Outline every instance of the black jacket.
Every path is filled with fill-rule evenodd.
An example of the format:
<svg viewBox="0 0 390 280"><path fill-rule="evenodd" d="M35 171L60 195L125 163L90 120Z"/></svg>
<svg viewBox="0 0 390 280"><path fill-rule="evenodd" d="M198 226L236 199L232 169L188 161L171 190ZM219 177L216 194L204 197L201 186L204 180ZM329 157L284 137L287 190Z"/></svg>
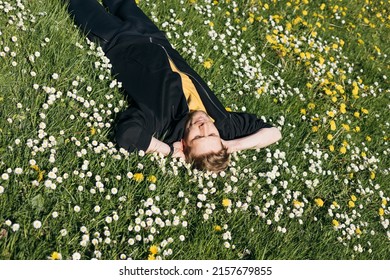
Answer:
<svg viewBox="0 0 390 280"><path fill-rule="evenodd" d="M213 119L222 139L229 140L252 134L262 128L271 127L253 114L228 112L203 80L185 61L177 51L173 49L166 39L147 36L142 37L138 36L131 40L128 35L120 39L116 40L114 46L107 51L106 55L110 60L113 67L113 73L117 75L118 81L122 82L125 92L133 100L132 104L128 109L121 113L115 128L115 137L119 146L129 151L138 150L147 150L153 136L169 144L179 140L183 138L185 124L189 110L182 88L180 75L171 69L168 58L169 56L178 69L188 75L194 84L208 113Z"/></svg>

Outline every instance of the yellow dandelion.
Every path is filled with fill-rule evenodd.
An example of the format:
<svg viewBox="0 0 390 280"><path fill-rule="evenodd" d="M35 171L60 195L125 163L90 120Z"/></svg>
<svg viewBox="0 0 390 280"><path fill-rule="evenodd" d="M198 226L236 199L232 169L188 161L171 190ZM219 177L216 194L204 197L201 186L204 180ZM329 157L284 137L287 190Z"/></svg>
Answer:
<svg viewBox="0 0 390 280"><path fill-rule="evenodd" d="M293 205L298 208L303 206L303 203L297 200L293 200Z"/></svg>
<svg viewBox="0 0 390 280"><path fill-rule="evenodd" d="M157 177L153 175L149 175L148 177L148 181L152 183L156 183L157 179Z"/></svg>
<svg viewBox="0 0 390 280"><path fill-rule="evenodd" d="M333 135L331 134L329 134L328 133L327 138L329 141L333 140Z"/></svg>
<svg viewBox="0 0 390 280"><path fill-rule="evenodd" d="M332 223L334 227L338 227L339 226L339 222L337 220L333 219L332 222Z"/></svg>
<svg viewBox="0 0 390 280"><path fill-rule="evenodd" d="M40 167L39 169L38 165L32 165L30 166L33 170L38 171L40 171Z"/></svg>
<svg viewBox="0 0 390 280"><path fill-rule="evenodd" d="M357 86L353 88L352 92L353 96L357 96L358 94L359 89Z"/></svg>
<svg viewBox="0 0 390 280"><path fill-rule="evenodd" d="M363 108L361 108L362 113L366 114L370 113L369 112L367 109Z"/></svg>
<svg viewBox="0 0 390 280"><path fill-rule="evenodd" d="M92 126L90 130L91 135L95 135L96 133L96 131L95 127Z"/></svg>
<svg viewBox="0 0 390 280"><path fill-rule="evenodd" d="M156 255L150 254L148 256L148 260L155 260L156 259L155 256Z"/></svg>
<svg viewBox="0 0 390 280"><path fill-rule="evenodd" d="M329 46L325 46L324 51L325 49L325 53L328 53L330 49L330 47Z"/></svg>
<svg viewBox="0 0 390 280"><path fill-rule="evenodd" d="M345 93L345 91L342 85L338 84L335 86L336 90L337 90L341 93Z"/></svg>
<svg viewBox="0 0 390 280"><path fill-rule="evenodd" d="M345 154L347 150L345 146L342 146L339 151L340 151L341 154Z"/></svg>
<svg viewBox="0 0 390 280"><path fill-rule="evenodd" d="M37 181L40 182L43 180L45 171L39 171L38 176L38 177Z"/></svg>
<svg viewBox="0 0 390 280"><path fill-rule="evenodd" d="M354 130L356 132L360 132L360 127L358 126L356 126Z"/></svg>
<svg viewBox="0 0 390 280"><path fill-rule="evenodd" d="M222 205L225 207L230 207L232 203L230 199L225 198L225 199L222 200Z"/></svg>
<svg viewBox="0 0 390 280"><path fill-rule="evenodd" d="M378 54L381 54L381 51L379 47L375 45L374 47Z"/></svg>
<svg viewBox="0 0 390 280"><path fill-rule="evenodd" d="M51 255L49 259L54 260L60 260L62 259L62 255L59 253L55 251L51 254Z"/></svg>
<svg viewBox="0 0 390 280"><path fill-rule="evenodd" d="M149 249L149 251L152 255L156 255L158 252L158 247L156 245L152 245Z"/></svg>
<svg viewBox="0 0 390 280"><path fill-rule="evenodd" d="M317 206L322 207L324 205L324 201L320 198L317 198L314 200Z"/></svg>
<svg viewBox="0 0 390 280"><path fill-rule="evenodd" d="M333 201L332 204L334 207L339 208L339 204L335 201Z"/></svg>
<svg viewBox="0 0 390 280"><path fill-rule="evenodd" d="M343 114L347 113L346 112L346 104L342 103L340 106L340 112Z"/></svg>
<svg viewBox="0 0 390 280"><path fill-rule="evenodd" d="M336 114L332 111L328 111L327 114L329 117L334 117L335 115Z"/></svg>
<svg viewBox="0 0 390 280"><path fill-rule="evenodd" d="M357 202L357 197L355 195L351 195L351 200L355 202L356 200Z"/></svg>
<svg viewBox="0 0 390 280"><path fill-rule="evenodd" d="M350 131L350 126L347 124L342 124L342 126L346 131Z"/></svg>
<svg viewBox="0 0 390 280"><path fill-rule="evenodd" d="M144 175L141 173L135 173L133 177L133 178L136 182L140 182L144 180Z"/></svg>
<svg viewBox="0 0 390 280"><path fill-rule="evenodd" d="M313 103L309 103L308 106L309 109L313 109L317 106Z"/></svg>
<svg viewBox="0 0 390 280"><path fill-rule="evenodd" d="M276 45L277 43L277 42L274 35L271 35L267 34L266 36L266 40L271 44Z"/></svg>
<svg viewBox="0 0 390 280"><path fill-rule="evenodd" d="M328 123L330 123L330 128L332 131L336 130L337 127L335 122L336 121L332 120Z"/></svg>
<svg viewBox="0 0 390 280"><path fill-rule="evenodd" d="M369 136L366 136L366 140L369 142L373 139Z"/></svg>
<svg viewBox="0 0 390 280"><path fill-rule="evenodd" d="M382 199L382 203L385 207L387 204L387 199L385 198Z"/></svg>
<svg viewBox="0 0 390 280"><path fill-rule="evenodd" d="M229 107L225 107L225 110L228 112L232 112L232 109Z"/></svg>
<svg viewBox="0 0 390 280"><path fill-rule="evenodd" d="M306 109L302 108L300 111L301 114L306 115Z"/></svg>
<svg viewBox="0 0 390 280"><path fill-rule="evenodd" d="M335 149L334 145L330 145L329 148L329 149L332 153Z"/></svg>
<svg viewBox="0 0 390 280"><path fill-rule="evenodd" d="M222 227L218 225L215 225L214 228L214 230L218 232L222 230Z"/></svg>
<svg viewBox="0 0 390 280"><path fill-rule="evenodd" d="M384 209L383 208L379 208L378 214L381 216L385 215L384 214Z"/></svg>
<svg viewBox="0 0 390 280"><path fill-rule="evenodd" d="M356 228L355 233L358 235L362 234L362 230L361 232L360 228Z"/></svg>
<svg viewBox="0 0 390 280"><path fill-rule="evenodd" d="M350 208L354 208L355 206L355 204L351 199L348 203L348 207Z"/></svg>
<svg viewBox="0 0 390 280"><path fill-rule="evenodd" d="M211 68L213 64L213 60L209 59L207 59L203 64L204 68L209 69Z"/></svg>
<svg viewBox="0 0 390 280"><path fill-rule="evenodd" d="M375 179L376 175L375 172L371 171L370 174L370 179L373 179L371 180Z"/></svg>
<svg viewBox="0 0 390 280"><path fill-rule="evenodd" d="M313 132L318 132L319 128L318 126L313 126L312 129Z"/></svg>

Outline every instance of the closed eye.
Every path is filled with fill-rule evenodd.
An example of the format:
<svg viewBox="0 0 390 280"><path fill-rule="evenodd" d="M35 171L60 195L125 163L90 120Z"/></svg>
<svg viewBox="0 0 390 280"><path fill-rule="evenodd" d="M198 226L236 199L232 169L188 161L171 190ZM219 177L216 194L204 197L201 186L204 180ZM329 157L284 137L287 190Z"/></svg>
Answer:
<svg viewBox="0 0 390 280"><path fill-rule="evenodd" d="M206 136L203 136L199 135L195 136L191 141L192 142L193 141L197 141L195 140L200 139L206 137L217 137L217 134L213 133Z"/></svg>
<svg viewBox="0 0 390 280"><path fill-rule="evenodd" d="M194 139L199 139L205 137L205 136L202 136L198 135L193 138ZM206 136L208 137L214 137L218 135L214 133L213 133Z"/></svg>

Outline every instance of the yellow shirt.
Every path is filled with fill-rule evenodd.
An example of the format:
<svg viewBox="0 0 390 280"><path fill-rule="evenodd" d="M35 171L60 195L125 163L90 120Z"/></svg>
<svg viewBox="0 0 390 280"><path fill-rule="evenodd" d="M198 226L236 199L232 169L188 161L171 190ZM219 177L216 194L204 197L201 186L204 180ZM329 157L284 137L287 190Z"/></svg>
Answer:
<svg viewBox="0 0 390 280"><path fill-rule="evenodd" d="M177 69L173 62L169 58L170 65L172 70L180 75L182 82L182 86L189 108L190 112L199 110L207 113L207 112L195 87L195 86L191 80L188 76Z"/></svg>

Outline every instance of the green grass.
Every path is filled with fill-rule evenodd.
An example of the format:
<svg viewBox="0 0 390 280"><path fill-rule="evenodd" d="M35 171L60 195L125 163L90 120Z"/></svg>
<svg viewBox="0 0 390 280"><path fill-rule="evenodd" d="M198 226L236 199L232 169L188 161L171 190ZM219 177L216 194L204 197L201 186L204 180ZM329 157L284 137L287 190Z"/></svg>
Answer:
<svg viewBox="0 0 390 280"><path fill-rule="evenodd" d="M119 151L113 141L111 129L118 113L128 106L99 52L73 24L64 7L56 1L20 1L24 6L18 6L16 1L0 1L0 259L46 259L58 251L64 259L80 258L119 259L148 259L151 245L159 246L158 254L152 257L166 259L388 259L390 255L389 205L390 195L389 172L389 54L390 24L389 1L324 1L324 7L318 1L280 1L266 5L260 1L183 1L140 1L139 5L148 15L158 19L157 25L165 30L176 48L211 86L225 106L235 111L246 111L262 116L281 129L284 138L278 143L258 151L247 151L234 155L229 169L220 175L199 172L178 161L156 155L128 154ZM210 70L202 66L205 60L213 61ZM223 206L222 201L230 198L231 206ZM319 197L324 203L321 207L316 201Z"/></svg>

